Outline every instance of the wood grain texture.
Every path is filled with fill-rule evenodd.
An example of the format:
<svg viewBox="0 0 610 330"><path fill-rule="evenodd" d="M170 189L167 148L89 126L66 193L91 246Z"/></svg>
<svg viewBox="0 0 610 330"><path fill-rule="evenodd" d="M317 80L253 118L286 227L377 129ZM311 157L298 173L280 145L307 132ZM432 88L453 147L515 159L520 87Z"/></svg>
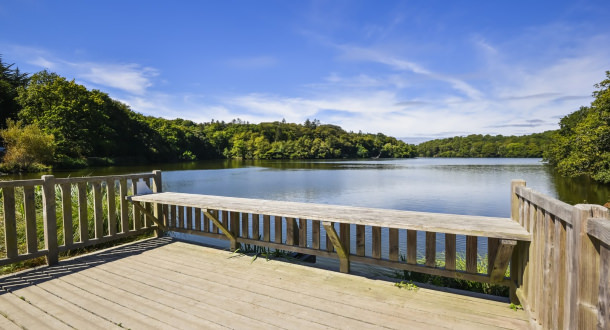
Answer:
<svg viewBox="0 0 610 330"><path fill-rule="evenodd" d="M108 235L113 236L117 233L116 205L115 180L106 180L107 204L107 208L108 230Z"/></svg>
<svg viewBox="0 0 610 330"><path fill-rule="evenodd" d="M407 230L407 263L412 264L417 264L417 231L413 230Z"/></svg>
<svg viewBox="0 0 610 330"><path fill-rule="evenodd" d="M80 242L86 242L89 240L88 225L88 219L87 196L87 184L82 182L77 183L78 197L78 206L79 228L79 232Z"/></svg>
<svg viewBox="0 0 610 330"><path fill-rule="evenodd" d="M371 227L372 233L372 257L378 259L382 258L381 257L381 227L377 226L373 226Z"/></svg>
<svg viewBox="0 0 610 330"><path fill-rule="evenodd" d="M390 228L389 231L388 239L389 255L389 260L394 261L398 261L399 259L399 230L394 228Z"/></svg>
<svg viewBox="0 0 610 330"><path fill-rule="evenodd" d="M61 190L62 208L62 214L64 237L64 245L69 246L73 243L73 237L74 235L73 230L72 205L71 184L59 184Z"/></svg>
<svg viewBox="0 0 610 330"><path fill-rule="evenodd" d="M311 223L312 228L311 231L312 248L317 250L320 249L320 222L315 220L314 219Z"/></svg>
<svg viewBox="0 0 610 330"><path fill-rule="evenodd" d="M517 241L511 240L501 240L496 250L495 254L494 263L489 266L492 270L490 273L491 283L498 283L503 281L509 263L511 259L512 253L517 244Z"/></svg>
<svg viewBox="0 0 610 330"><path fill-rule="evenodd" d="M128 195L127 188L127 183L126 179L120 179L119 182L120 205L121 223L121 232L125 233L130 231L129 216L128 217L129 211L129 207L128 202L126 199L127 193Z"/></svg>
<svg viewBox="0 0 610 330"><path fill-rule="evenodd" d="M33 186L27 186L23 188L24 200L24 204L26 239L27 253L34 253L38 251L38 242L36 220L36 210L34 188Z"/></svg>
<svg viewBox="0 0 610 330"><path fill-rule="evenodd" d="M41 177L43 181L42 188L42 202L44 236L45 248L47 251L46 259L49 266L57 264L59 259L59 254L57 236L56 202L55 179L53 175L45 175Z"/></svg>
<svg viewBox="0 0 610 330"><path fill-rule="evenodd" d="M16 217L15 208L15 189L11 186L6 186L2 188L3 198L3 207L4 233L6 253L7 259L13 259L18 256L17 235Z"/></svg>
<svg viewBox="0 0 610 330"><path fill-rule="evenodd" d="M356 254L359 256L364 256L365 254L365 241L366 243L365 237L366 227L363 225L356 225Z"/></svg>
<svg viewBox="0 0 610 330"><path fill-rule="evenodd" d="M477 251L477 236L466 236L466 272L471 273L477 273L478 254Z"/></svg>
<svg viewBox="0 0 610 330"><path fill-rule="evenodd" d="M517 223L507 218L500 218L431 213L395 210L366 208L334 205L302 203L227 197L179 193L163 192L163 193L135 196L132 200L156 203L176 204L206 209L208 208L240 212L263 214L280 214L285 217L365 225L402 229L430 231L447 233L530 241L530 234Z"/></svg>
<svg viewBox="0 0 610 330"><path fill-rule="evenodd" d="M435 267L436 263L436 233L432 232L426 232L426 236L425 255L426 260L425 263L427 267Z"/></svg>
<svg viewBox="0 0 610 330"><path fill-rule="evenodd" d="M445 234L445 269L450 270L455 270L456 268L456 235L454 234Z"/></svg>

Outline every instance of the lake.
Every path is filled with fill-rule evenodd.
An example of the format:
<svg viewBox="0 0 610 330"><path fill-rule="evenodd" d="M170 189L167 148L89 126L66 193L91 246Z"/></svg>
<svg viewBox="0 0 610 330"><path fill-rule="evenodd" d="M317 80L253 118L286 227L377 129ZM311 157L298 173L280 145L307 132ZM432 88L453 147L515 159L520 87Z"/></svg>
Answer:
<svg viewBox="0 0 610 330"><path fill-rule="evenodd" d="M510 217L510 185L512 179L525 179L528 187L571 204L588 203L604 204L610 197L610 186L598 184L586 178L568 179L557 175L554 170L537 159L495 158L491 159L469 158L415 158L406 159L255 161L221 160L123 167L108 167L50 173L59 177L92 175L106 175L145 172L160 168L163 172L163 190L167 191L314 203L348 205L366 207L500 217ZM20 176L6 176L1 179L24 179L41 177L39 173ZM437 251L444 251L444 238L439 233ZM465 238L457 236L458 251L463 250ZM486 240L479 240L479 252L486 253ZM425 236L418 237L418 250L423 251ZM387 256L387 247L383 246L382 254ZM405 233L401 233L401 242Z"/></svg>

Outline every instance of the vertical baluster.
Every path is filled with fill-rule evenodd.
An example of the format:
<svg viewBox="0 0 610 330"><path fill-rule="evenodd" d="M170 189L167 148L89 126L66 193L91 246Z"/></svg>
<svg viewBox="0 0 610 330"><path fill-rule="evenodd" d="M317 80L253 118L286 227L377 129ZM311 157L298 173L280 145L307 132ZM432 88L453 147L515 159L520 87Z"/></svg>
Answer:
<svg viewBox="0 0 610 330"><path fill-rule="evenodd" d="M33 253L38 251L38 244L36 220L35 200L34 187L32 186L25 186L23 189L24 195L25 223L27 247L27 253Z"/></svg>
<svg viewBox="0 0 610 330"><path fill-rule="evenodd" d="M80 182L77 184L78 192L78 198L79 220L79 229L80 241L84 243L89 240L88 223L88 218L87 195L87 184L84 182Z"/></svg>
<svg viewBox="0 0 610 330"><path fill-rule="evenodd" d="M127 191L127 183L126 179L120 179L119 182L120 205L121 211L121 230L124 234L130 231L129 220L129 207L127 199L126 201Z"/></svg>
<svg viewBox="0 0 610 330"><path fill-rule="evenodd" d="M225 228L227 228L232 231L238 226L230 226L229 213L228 211L221 211L222 215L222 224L223 224ZM219 228L219 232L220 234L220 230ZM233 229L230 228L233 227Z"/></svg>
<svg viewBox="0 0 610 330"><path fill-rule="evenodd" d="M256 240L260 240L261 239L260 230L260 218L259 214L252 214L252 238Z"/></svg>
<svg viewBox="0 0 610 330"><path fill-rule="evenodd" d="M137 231L141 229L142 226L140 216L140 212L137 208L133 207L133 220L134 224L133 228ZM132 186L132 195L137 195L137 179L133 179L131 180Z"/></svg>
<svg viewBox="0 0 610 330"><path fill-rule="evenodd" d="M375 258L380 259L381 257L381 227L376 226L372 226L372 257Z"/></svg>
<svg viewBox="0 0 610 330"><path fill-rule="evenodd" d="M307 230L308 232L307 223L307 219L299 219L299 246L302 247L307 247Z"/></svg>
<svg viewBox="0 0 610 330"><path fill-rule="evenodd" d="M240 233L240 223L239 219L240 215L239 212L231 211L229 216L230 222L229 230L233 235L235 237L239 237ZM222 213L226 214L227 210Z"/></svg>
<svg viewBox="0 0 610 330"><path fill-rule="evenodd" d="M108 220L108 232L110 236L115 236L117 227L116 216L115 187L115 183L114 179L110 179L106 182L107 194Z"/></svg>
<svg viewBox="0 0 610 330"><path fill-rule="evenodd" d="M445 234L445 269L450 270L456 270L456 234Z"/></svg>
<svg viewBox="0 0 610 330"><path fill-rule="evenodd" d="M311 232L312 238L311 236L312 244L312 248L318 250L316 249L320 249L320 221L314 220L312 220L311 224L312 228Z"/></svg>
<svg viewBox="0 0 610 330"><path fill-rule="evenodd" d="M18 256L17 236L16 223L15 202L15 198L14 187L2 187L3 193L3 202L5 234L5 242L7 258L8 259L14 258Z"/></svg>
<svg viewBox="0 0 610 330"><path fill-rule="evenodd" d="M388 242L389 246L389 260L394 261L398 261L399 259L399 233L398 229L394 228L389 228L389 238Z"/></svg>
<svg viewBox="0 0 610 330"><path fill-rule="evenodd" d="M184 227L185 211L185 207L183 206L177 206L178 210L178 216L176 220L176 228L180 228L183 229Z"/></svg>
<svg viewBox="0 0 610 330"><path fill-rule="evenodd" d="M329 236L328 231L327 233L325 229L326 235L326 249L328 252L332 252L335 251L334 246ZM334 229L334 223L330 224L332 225Z"/></svg>
<svg viewBox="0 0 610 330"><path fill-rule="evenodd" d="M145 228L149 228L152 226L153 222L147 214L144 214L144 226ZM145 203L145 209L150 213L152 213L152 205L149 203ZM144 181L146 185L150 188L151 188L151 179L149 178L145 178Z"/></svg>
<svg viewBox="0 0 610 330"><path fill-rule="evenodd" d="M71 183L64 183L60 185L62 197L62 212L63 222L64 240L64 244L67 248L73 244L73 227L72 210L72 206Z"/></svg>
<svg viewBox="0 0 610 330"><path fill-rule="evenodd" d="M169 206L167 204L163 204L162 206L162 210L163 216L162 222L166 228L169 228L170 226L169 210Z"/></svg>
<svg viewBox="0 0 610 330"><path fill-rule="evenodd" d="M263 241L268 242L270 241L270 215L265 215L267 214L263 215Z"/></svg>
<svg viewBox="0 0 610 330"><path fill-rule="evenodd" d="M200 210L203 214L202 213L202 218L203 222L202 229L203 232L210 232L210 228L209 223L210 221L205 214L206 213L203 213L204 210Z"/></svg>
<svg viewBox="0 0 610 330"><path fill-rule="evenodd" d="M296 223L294 218L288 218L290 217L286 218L286 245L295 245L295 229Z"/></svg>
<svg viewBox="0 0 610 330"><path fill-rule="evenodd" d="M194 222L195 220L194 229L196 231L201 231L202 223L201 225L202 217L202 213L200 208L195 208L194 211Z"/></svg>
<svg viewBox="0 0 610 330"><path fill-rule="evenodd" d="M351 247L350 249L351 243L350 237L351 235L350 224L348 223L340 223L340 232L339 236L341 243L345 250L348 256L350 253Z"/></svg>
<svg viewBox="0 0 610 330"><path fill-rule="evenodd" d="M365 229L366 229L364 225L356 225L356 254L359 256L365 256Z"/></svg>
<svg viewBox="0 0 610 330"><path fill-rule="evenodd" d="M274 242L280 244L282 243L282 217L278 216L274 216L275 233Z"/></svg>
<svg viewBox="0 0 610 330"><path fill-rule="evenodd" d="M477 260L478 256L477 249L477 236L466 236L466 271L469 273L477 273Z"/></svg>
<svg viewBox="0 0 610 330"><path fill-rule="evenodd" d="M412 264L417 264L417 231L415 230L407 230L407 263Z"/></svg>
<svg viewBox="0 0 610 330"><path fill-rule="evenodd" d="M491 275L495 261L496 256L498 249L499 243L499 239L497 238L488 238L488 253L487 257L488 261L487 262L488 266L487 275Z"/></svg>
<svg viewBox="0 0 610 330"><path fill-rule="evenodd" d="M436 265L436 233L434 232L426 232L426 259L425 263L427 267L435 267Z"/></svg>
<svg viewBox="0 0 610 330"><path fill-rule="evenodd" d="M177 210L177 206L175 205L171 205L169 206L170 214L170 226L174 228L177 228L177 217L178 219Z"/></svg>
<svg viewBox="0 0 610 330"><path fill-rule="evenodd" d="M190 230L193 226L193 208L191 207L186 207L186 224L185 228Z"/></svg>
<svg viewBox="0 0 610 330"><path fill-rule="evenodd" d="M104 236L103 229L103 214L102 199L101 186L100 182L92 182L94 203L94 214L95 234L95 238L99 239Z"/></svg>

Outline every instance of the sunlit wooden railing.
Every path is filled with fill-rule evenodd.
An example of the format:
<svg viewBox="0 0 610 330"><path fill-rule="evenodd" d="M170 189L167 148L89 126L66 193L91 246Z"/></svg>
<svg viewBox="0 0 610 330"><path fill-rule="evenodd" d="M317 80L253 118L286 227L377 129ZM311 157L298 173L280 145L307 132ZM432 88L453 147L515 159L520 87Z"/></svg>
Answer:
<svg viewBox="0 0 610 330"><path fill-rule="evenodd" d="M142 180L155 191L160 191L161 172L157 171L151 173L96 177L62 178L46 175L40 179L11 181L0 181L1 198L0 247L0 266L44 256L49 264L57 263L59 253L143 233L151 228L153 222L147 217L143 216L126 201L125 196L137 194L137 181Z"/></svg>
<svg viewBox="0 0 610 330"><path fill-rule="evenodd" d="M581 204L573 206L554 199L525 187L525 181L518 180L513 182L512 218L519 223L532 234L531 243L525 242L519 243L512 260L511 273L521 275L513 278L517 296L534 321L544 329L608 329L610 324L610 222L607 209L598 205L587 205Z"/></svg>

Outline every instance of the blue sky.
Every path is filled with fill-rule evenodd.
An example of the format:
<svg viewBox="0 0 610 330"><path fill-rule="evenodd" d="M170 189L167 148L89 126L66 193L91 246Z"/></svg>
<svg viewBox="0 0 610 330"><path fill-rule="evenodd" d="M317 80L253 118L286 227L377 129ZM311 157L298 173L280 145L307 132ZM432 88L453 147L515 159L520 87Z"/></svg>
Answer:
<svg viewBox="0 0 610 330"><path fill-rule="evenodd" d="M214 1L79 1L3 0L0 4L0 51L4 62L17 64L22 70L32 73L45 68L90 87L102 90L140 113L168 118L179 117L201 122L239 118L255 123L285 119L290 122L303 122L308 118L339 125L348 130L387 134L399 137L430 138L476 133L518 135L555 129L560 118L584 105L589 105L594 84L603 80L605 71L610 69L610 1Z"/></svg>

